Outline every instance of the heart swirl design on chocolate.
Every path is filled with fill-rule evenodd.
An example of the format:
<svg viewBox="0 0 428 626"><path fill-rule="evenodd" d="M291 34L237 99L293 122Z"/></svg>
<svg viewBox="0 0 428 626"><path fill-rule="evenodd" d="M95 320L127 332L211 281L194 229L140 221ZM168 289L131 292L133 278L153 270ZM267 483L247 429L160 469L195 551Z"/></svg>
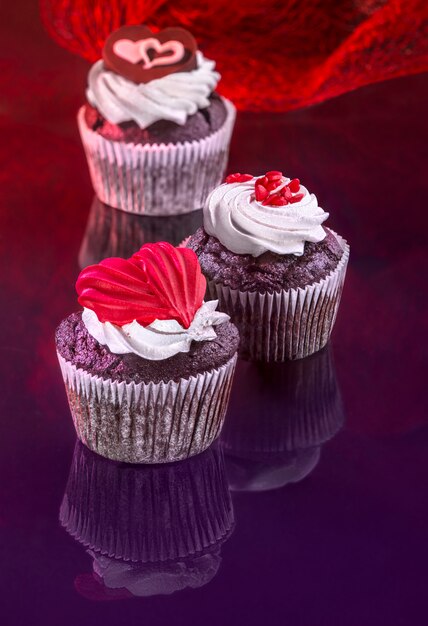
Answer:
<svg viewBox="0 0 428 626"><path fill-rule="evenodd" d="M115 42L113 49L116 55L133 64L143 61L143 69L149 69L156 66L163 65L168 65L179 62L183 58L185 51L183 44L178 41L171 41L161 44L156 38L150 38L134 42L128 39L121 39ZM150 60L148 53L151 49L155 50L159 54L169 52L168 56L159 56Z"/></svg>
<svg viewBox="0 0 428 626"><path fill-rule="evenodd" d="M196 58L197 44L190 32L181 28L167 28L155 34L146 26L124 26L115 31L107 38L103 50L103 57L104 63L107 68L136 83L147 83L155 79L177 72L184 72L196 69L197 65Z"/></svg>

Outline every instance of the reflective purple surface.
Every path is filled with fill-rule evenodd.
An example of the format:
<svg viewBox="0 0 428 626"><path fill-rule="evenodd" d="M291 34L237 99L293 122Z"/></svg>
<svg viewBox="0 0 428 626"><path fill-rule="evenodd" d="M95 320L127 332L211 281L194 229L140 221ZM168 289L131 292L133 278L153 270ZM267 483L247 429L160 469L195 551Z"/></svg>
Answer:
<svg viewBox="0 0 428 626"><path fill-rule="evenodd" d="M313 108L284 116L240 115L232 148L229 170L259 172L280 167L316 192L321 205L330 212L330 225L351 242L351 262L331 347L309 360L274 369L240 363L222 446L179 467L126 469L89 455L78 502L79 522L96 519L113 543L101 559L96 529L90 555L75 530L75 539L59 523L60 510L76 463L75 437L52 341L56 324L77 307L74 289L93 194L73 117L83 94L87 65L56 47L41 30L36 18L11 17L7 36L9 60L0 121L2 135L1 240L1 424L0 451L1 623L7 626L93 624L205 624L356 626L367 625L416 626L426 624L428 498L426 492L428 445L426 382L428 321L424 280L428 269L426 245L425 97L428 76L417 76L373 86ZM113 221L143 238L152 230L143 223L135 225L105 209L101 229L110 234ZM150 552L139 551L141 562L112 561L134 538ZM147 522L139 507L150 501L153 513ZM168 224L166 238L183 234L179 227L172 233ZM19 26L22 35L15 41L9 33ZM146 590L138 599L128 588ZM214 513L207 514L207 497Z"/></svg>

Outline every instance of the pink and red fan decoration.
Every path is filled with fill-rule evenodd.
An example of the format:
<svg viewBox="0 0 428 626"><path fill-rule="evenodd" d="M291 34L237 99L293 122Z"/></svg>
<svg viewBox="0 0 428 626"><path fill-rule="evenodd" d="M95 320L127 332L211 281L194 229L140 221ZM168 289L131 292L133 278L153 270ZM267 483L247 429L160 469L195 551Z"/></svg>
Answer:
<svg viewBox="0 0 428 626"><path fill-rule="evenodd" d="M316 103L374 82L428 70L427 1L423 0L302 0L246 0L200 0L196 3L191 0L64 0L40 0L42 19L51 36L62 46L92 62L100 58L105 41L111 32L124 25L144 24L156 31L171 26L180 26L190 30L206 56L215 60L222 77L218 90L242 109L257 111L285 111Z"/></svg>
<svg viewBox="0 0 428 626"><path fill-rule="evenodd" d="M185 328L189 327L197 311L202 305L206 287L206 281L201 271L197 257L192 250L185 248L176 248L165 241L153 244L146 244L129 259L109 258L82 270L76 283L79 304L94 311L101 322L110 322L119 326L136 321L143 326L147 326L156 320L175 320Z"/></svg>

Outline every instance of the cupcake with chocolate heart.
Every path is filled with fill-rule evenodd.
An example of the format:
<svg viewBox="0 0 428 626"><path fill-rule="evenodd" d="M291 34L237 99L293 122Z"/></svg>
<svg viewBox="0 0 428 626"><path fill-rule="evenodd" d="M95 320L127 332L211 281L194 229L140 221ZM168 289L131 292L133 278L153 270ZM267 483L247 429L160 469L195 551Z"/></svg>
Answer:
<svg viewBox="0 0 428 626"><path fill-rule="evenodd" d="M155 34L147 26L124 26L111 34L105 42L102 59L95 63L89 72L86 104L79 111L78 122L94 188L100 200L111 206L134 213L153 215L171 215L188 212L202 207L207 195L222 179L227 161L229 145L235 118L235 109L232 103L214 93L220 76L215 70L215 63L202 55L191 33L181 28L168 28Z"/></svg>
<svg viewBox="0 0 428 626"><path fill-rule="evenodd" d="M129 259L109 258L82 271L76 284L79 303L84 307L82 312L72 314L61 323L56 332L57 351L77 435L89 448L108 458L133 463L159 463L180 460L199 453L208 447L218 436L223 423L236 361L239 336L228 315L216 311L217 301L203 301L206 285L196 255L187 248L176 248L165 242L146 244Z"/></svg>
<svg viewBox="0 0 428 626"><path fill-rule="evenodd" d="M291 180L278 171L272 171L261 177L234 174L210 194L204 208L204 225L187 242L187 246L196 252L203 272L208 280L208 296L219 300L219 309L227 312L238 328L241 336L240 353L243 358L267 361L283 361L305 357L321 349L328 342L337 314L349 256L349 246L344 239L323 225L328 215L318 204L316 197L295 179Z"/></svg>

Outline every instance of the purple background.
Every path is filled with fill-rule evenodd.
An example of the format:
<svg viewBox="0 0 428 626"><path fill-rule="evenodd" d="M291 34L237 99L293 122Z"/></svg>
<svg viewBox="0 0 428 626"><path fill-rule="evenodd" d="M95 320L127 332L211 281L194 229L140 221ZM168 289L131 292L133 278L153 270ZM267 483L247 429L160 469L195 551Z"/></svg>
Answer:
<svg viewBox="0 0 428 626"><path fill-rule="evenodd" d="M231 150L230 171L262 172L278 168L302 180L330 213L330 225L351 242L351 262L332 345L346 416L345 428L323 447L317 468L301 482L263 493L233 493L236 529L222 548L222 565L216 577L205 587L164 597L96 602L81 597L74 588L75 577L91 571L91 557L59 526L58 515L76 440L54 351L53 335L56 324L77 306L73 285L79 270L77 259L93 194L75 123L75 113L83 98L87 64L56 47L39 26L36 8L21 10L16 2L0 23L4 45L0 117L1 243L0 375L1 389L0 486L1 622L7 626L88 624L204 624L235 623L301 626L381 624L411 626L426 624L428 498L426 490L428 443L426 396L427 297L423 287L428 269L426 243L426 110L427 74L367 87L314 108L285 115L240 114ZM244 377L240 376L235 387L235 405L248 391Z"/></svg>

